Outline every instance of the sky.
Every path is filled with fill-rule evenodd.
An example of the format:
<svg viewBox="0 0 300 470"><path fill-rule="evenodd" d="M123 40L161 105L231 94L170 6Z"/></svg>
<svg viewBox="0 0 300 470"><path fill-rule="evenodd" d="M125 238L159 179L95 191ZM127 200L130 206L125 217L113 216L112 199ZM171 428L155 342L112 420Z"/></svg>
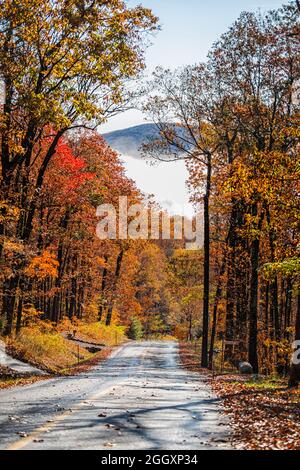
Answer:
<svg viewBox="0 0 300 470"><path fill-rule="evenodd" d="M230 26L238 17L242 11L264 11L280 7L284 2L280 0L128 0L129 7L141 4L152 9L154 14L160 18L161 31L157 32L151 39L152 44L146 54L146 73L150 75L157 65L173 68L205 61L208 52L212 45ZM178 207L186 206L185 212L189 215L194 211L189 203L189 197L185 182L188 176L187 171L183 162L173 163L163 163L153 168L145 163L124 156L124 160L128 175L136 181L139 188L147 193L154 194L163 207L170 209L170 205L174 204L176 209L169 211L183 213ZM132 110L113 118L99 129L101 133L108 132L137 125L145 122L145 117L138 110Z"/></svg>

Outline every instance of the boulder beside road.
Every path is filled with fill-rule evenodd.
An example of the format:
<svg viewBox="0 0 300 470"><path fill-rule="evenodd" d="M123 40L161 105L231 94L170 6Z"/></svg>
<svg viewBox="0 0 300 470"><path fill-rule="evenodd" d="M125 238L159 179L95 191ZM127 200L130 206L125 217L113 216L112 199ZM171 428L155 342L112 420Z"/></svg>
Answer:
<svg viewBox="0 0 300 470"><path fill-rule="evenodd" d="M245 375L252 375L253 373L253 368L251 364L247 362L240 362L239 365L239 370L240 374Z"/></svg>

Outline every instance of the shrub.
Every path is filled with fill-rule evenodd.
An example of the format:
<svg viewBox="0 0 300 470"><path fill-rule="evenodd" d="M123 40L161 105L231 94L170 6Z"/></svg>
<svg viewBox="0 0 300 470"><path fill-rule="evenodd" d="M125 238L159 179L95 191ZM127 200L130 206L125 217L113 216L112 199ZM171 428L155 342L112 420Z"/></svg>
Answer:
<svg viewBox="0 0 300 470"><path fill-rule="evenodd" d="M27 361L39 367L55 372L77 364L78 360L78 352L80 360L88 359L91 355L83 348L78 349L77 345L73 344L68 341L60 334L54 331L46 331L37 327L24 327L15 339L11 338L8 344L9 351L15 356L21 360Z"/></svg>
<svg viewBox="0 0 300 470"><path fill-rule="evenodd" d="M127 334L128 337L133 340L138 340L142 339L143 335L143 328L141 322L138 318L134 317L131 320L131 321Z"/></svg>
<svg viewBox="0 0 300 470"><path fill-rule="evenodd" d="M76 327L76 337L84 341L97 343L98 344L102 344L106 346L113 346L118 345L122 343L126 340L124 327L113 325L107 326L99 322L84 324L86 323L79 323Z"/></svg>

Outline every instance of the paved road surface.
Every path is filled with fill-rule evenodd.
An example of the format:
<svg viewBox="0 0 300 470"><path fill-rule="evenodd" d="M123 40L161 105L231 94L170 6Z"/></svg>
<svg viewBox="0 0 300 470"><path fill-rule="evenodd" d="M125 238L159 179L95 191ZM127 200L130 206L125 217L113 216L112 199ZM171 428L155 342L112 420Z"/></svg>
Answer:
<svg viewBox="0 0 300 470"><path fill-rule="evenodd" d="M128 344L118 349L106 362L79 376L52 379L25 386L0 391L0 448L13 450L26 449L56 449L141 450L221 449L228 448L229 430L219 409L218 400L198 374L187 372L181 368L178 362L178 345L174 342L142 342Z"/></svg>

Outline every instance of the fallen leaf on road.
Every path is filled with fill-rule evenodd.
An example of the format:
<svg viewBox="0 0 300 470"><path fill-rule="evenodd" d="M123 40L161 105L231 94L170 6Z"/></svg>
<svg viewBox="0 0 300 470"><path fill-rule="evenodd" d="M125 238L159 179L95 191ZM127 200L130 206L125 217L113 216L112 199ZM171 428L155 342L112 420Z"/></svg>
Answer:
<svg viewBox="0 0 300 470"><path fill-rule="evenodd" d="M104 444L104 447L111 448L116 446L116 444L114 443L108 442Z"/></svg>

